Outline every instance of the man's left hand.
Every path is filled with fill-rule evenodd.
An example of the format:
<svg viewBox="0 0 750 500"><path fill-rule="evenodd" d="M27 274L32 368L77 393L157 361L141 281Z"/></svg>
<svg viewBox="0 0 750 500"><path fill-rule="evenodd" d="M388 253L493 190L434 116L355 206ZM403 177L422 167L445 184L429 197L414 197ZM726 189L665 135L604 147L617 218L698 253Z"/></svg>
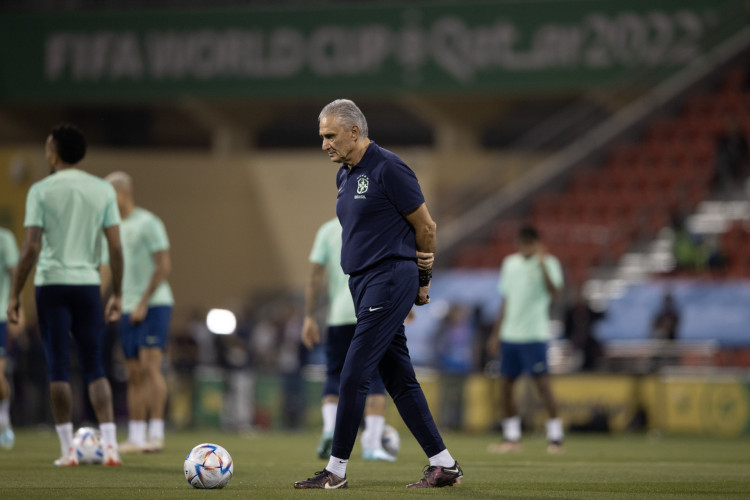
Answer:
<svg viewBox="0 0 750 500"><path fill-rule="evenodd" d="M135 325L145 320L148 310L148 304L141 301L131 313L129 318L132 325Z"/></svg>
<svg viewBox="0 0 750 500"><path fill-rule="evenodd" d="M417 297L415 301L415 305L420 306L428 304L430 302L430 298L428 294L429 293L430 285L427 285L419 288Z"/></svg>

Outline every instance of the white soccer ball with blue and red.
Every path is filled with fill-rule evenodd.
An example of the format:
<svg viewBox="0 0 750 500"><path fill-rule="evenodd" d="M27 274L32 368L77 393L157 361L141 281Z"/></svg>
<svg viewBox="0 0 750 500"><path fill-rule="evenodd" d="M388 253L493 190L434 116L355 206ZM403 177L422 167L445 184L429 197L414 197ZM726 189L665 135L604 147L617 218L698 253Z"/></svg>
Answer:
<svg viewBox="0 0 750 500"><path fill-rule="evenodd" d="M74 433L73 444L74 448L79 464L101 464L103 460L103 452L101 442L101 434L99 430L92 427L82 427Z"/></svg>
<svg viewBox="0 0 750 500"><path fill-rule="evenodd" d="M199 489L216 489L223 488L229 481L233 474L233 462L231 457L227 450L217 444L209 443L205 443L195 446L188 454L184 463L184 469L185 477L192 486Z"/></svg>
<svg viewBox="0 0 750 500"><path fill-rule="evenodd" d="M382 435L381 441L384 450L389 454L393 456L397 455L400 449L400 436L397 430L393 427L389 425L385 425Z"/></svg>

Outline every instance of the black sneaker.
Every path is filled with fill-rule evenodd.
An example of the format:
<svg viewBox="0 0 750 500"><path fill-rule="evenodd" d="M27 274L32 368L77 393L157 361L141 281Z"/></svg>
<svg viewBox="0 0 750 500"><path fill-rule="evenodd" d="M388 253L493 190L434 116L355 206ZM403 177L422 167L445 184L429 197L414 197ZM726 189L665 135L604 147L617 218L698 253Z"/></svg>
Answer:
<svg viewBox="0 0 750 500"><path fill-rule="evenodd" d="M322 471L316 472L314 477L308 479L303 481L298 481L294 483L294 488L299 489L339 489L348 488L347 478L341 478L327 470Z"/></svg>
<svg viewBox="0 0 750 500"><path fill-rule="evenodd" d="M452 486L460 483L463 473L460 467L456 461L452 467L432 466L425 466L424 471L424 477L418 482L407 485L406 488L426 488Z"/></svg>

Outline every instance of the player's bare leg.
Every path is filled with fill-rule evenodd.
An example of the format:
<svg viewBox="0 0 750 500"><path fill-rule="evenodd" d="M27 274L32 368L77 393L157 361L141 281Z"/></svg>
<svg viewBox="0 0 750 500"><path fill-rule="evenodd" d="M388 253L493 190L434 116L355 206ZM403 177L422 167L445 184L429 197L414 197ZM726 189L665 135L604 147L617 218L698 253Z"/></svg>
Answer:
<svg viewBox="0 0 750 500"><path fill-rule="evenodd" d="M144 451L154 452L161 451L164 445L164 416L167 394L167 385L161 370L163 354L161 348L146 348L142 347L139 351L139 359L144 378L144 398L145 408L150 420L148 428L149 432L148 441Z"/></svg>
<svg viewBox="0 0 750 500"><path fill-rule="evenodd" d="M65 381L54 381L50 383L50 397L52 414L58 436L60 441L61 453L61 457L53 462L55 466L78 466L78 461L73 446L72 405L72 391L69 382Z"/></svg>
<svg viewBox="0 0 750 500"><path fill-rule="evenodd" d="M138 358L126 359L127 387L127 402L129 423L128 438L126 442L120 444L120 452L127 453L141 451L146 443L146 420L147 416L145 374L139 359Z"/></svg>
<svg viewBox="0 0 750 500"><path fill-rule="evenodd" d="M97 417L102 435L102 446L104 453L103 463L107 466L120 466L120 460L116 438L116 427L114 421L114 417L111 388L109 382L106 377L101 377L89 383L89 398Z"/></svg>
<svg viewBox="0 0 750 500"><path fill-rule="evenodd" d="M534 377L534 381L547 411L549 416L546 426L548 445L547 451L553 454L562 453L563 449L562 445L563 437L562 423L558 416L557 404L553 394L550 382L550 377L545 374Z"/></svg>
<svg viewBox="0 0 750 500"><path fill-rule="evenodd" d="M548 375L540 375L533 378L533 379L541 397L550 418L557 418L557 406L551 388L549 377Z"/></svg>
<svg viewBox="0 0 750 500"><path fill-rule="evenodd" d="M386 397L382 394L369 394L366 400L364 413L365 423L365 428L362 436L363 456L364 460L383 461L393 462L397 459L384 450L382 444L382 436L385 425Z"/></svg>
<svg viewBox="0 0 750 500"><path fill-rule="evenodd" d="M50 395L52 414L55 424L61 424L72 421L72 390L68 381L54 381L50 383Z"/></svg>
<svg viewBox="0 0 750 500"><path fill-rule="evenodd" d="M501 403L505 417L503 421L503 441L499 443L493 443L488 446L488 451L492 453L504 453L520 451L522 449L520 441L521 435L520 417L518 415L517 409L514 398L514 393L515 379L503 376L501 379Z"/></svg>
<svg viewBox="0 0 750 500"><path fill-rule="evenodd" d="M113 422L114 418L111 388L109 382L104 376L95 380L89 384L89 398L98 420L100 423Z"/></svg>

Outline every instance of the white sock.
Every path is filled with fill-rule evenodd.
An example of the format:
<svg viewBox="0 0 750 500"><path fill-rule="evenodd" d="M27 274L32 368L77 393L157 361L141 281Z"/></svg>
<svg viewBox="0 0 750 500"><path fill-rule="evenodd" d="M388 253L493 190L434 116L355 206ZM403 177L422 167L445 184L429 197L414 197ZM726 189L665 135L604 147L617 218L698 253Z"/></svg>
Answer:
<svg viewBox="0 0 750 500"><path fill-rule="evenodd" d="M147 426L146 421L142 420L130 420L129 423L129 437L128 441L133 444L140 446L145 444L146 440L146 430Z"/></svg>
<svg viewBox="0 0 750 500"><path fill-rule="evenodd" d="M10 397L0 401L0 430L4 429L10 426L9 408L10 406Z"/></svg>
<svg viewBox="0 0 750 500"><path fill-rule="evenodd" d="M521 421L520 416L516 416L504 419L502 423L503 431L503 436L506 441L511 441L515 442L520 441L521 437Z"/></svg>
<svg viewBox="0 0 750 500"><path fill-rule="evenodd" d="M337 403L329 403L331 402L322 404L323 430L324 433L330 433L334 432L337 410Z"/></svg>
<svg viewBox="0 0 750 500"><path fill-rule="evenodd" d="M332 473L341 478L345 478L347 465L349 460L348 459L344 460L333 456L331 456L328 465L324 468Z"/></svg>
<svg viewBox="0 0 750 500"><path fill-rule="evenodd" d="M447 449L445 449L437 454L429 458L429 462L430 466L452 467L456 462L450 454Z"/></svg>
<svg viewBox="0 0 750 500"><path fill-rule="evenodd" d="M364 449L378 449L382 448L382 436L385 423L385 417L380 415L367 415L365 418L365 428L362 437L362 444Z"/></svg>
<svg viewBox="0 0 750 500"><path fill-rule="evenodd" d="M562 422L560 418L553 418L555 419L550 419L546 422L546 426L547 440L551 442L561 442L564 436Z"/></svg>
<svg viewBox="0 0 750 500"><path fill-rule="evenodd" d="M66 423L54 425L56 430L59 438L61 450L61 456L64 457L73 454L73 425L71 421Z"/></svg>
<svg viewBox="0 0 750 500"><path fill-rule="evenodd" d="M164 439L164 419L150 419L148 425L148 430L149 442L154 440L163 441Z"/></svg>
<svg viewBox="0 0 750 500"><path fill-rule="evenodd" d="M137 432L136 429L137 425L137 421L132 420L128 420L128 437L127 441L130 443L135 443L136 436Z"/></svg>
<svg viewBox="0 0 750 500"><path fill-rule="evenodd" d="M116 424L113 422L108 422L106 423L101 423L99 426L101 432L102 438L102 447L105 452L111 445L115 451L118 449L116 438Z"/></svg>

